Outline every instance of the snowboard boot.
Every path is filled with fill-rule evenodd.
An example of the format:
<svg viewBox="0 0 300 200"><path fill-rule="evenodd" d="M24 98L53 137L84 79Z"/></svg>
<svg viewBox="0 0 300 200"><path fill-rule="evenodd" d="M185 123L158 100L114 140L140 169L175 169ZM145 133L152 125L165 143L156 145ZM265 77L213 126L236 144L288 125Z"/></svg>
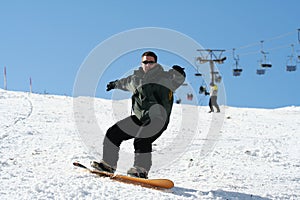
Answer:
<svg viewBox="0 0 300 200"><path fill-rule="evenodd" d="M108 164L104 161L103 160L99 162L93 161L90 162L91 167L92 167L100 171L108 172L110 173L114 173L116 171L116 167L113 167Z"/></svg>
<svg viewBox="0 0 300 200"><path fill-rule="evenodd" d="M138 167L136 166L131 168L127 171L127 175L129 176L141 178L147 179L148 178L148 174L147 170L141 167Z"/></svg>

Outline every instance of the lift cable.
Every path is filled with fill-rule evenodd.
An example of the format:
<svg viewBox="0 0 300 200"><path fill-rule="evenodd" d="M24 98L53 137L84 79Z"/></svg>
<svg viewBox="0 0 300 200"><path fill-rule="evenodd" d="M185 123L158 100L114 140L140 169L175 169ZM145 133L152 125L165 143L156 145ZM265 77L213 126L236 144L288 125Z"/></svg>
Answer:
<svg viewBox="0 0 300 200"><path fill-rule="evenodd" d="M264 41L270 42L268 41L278 40L285 37L289 36L296 33L294 32L296 31L292 31L274 37L265 39ZM247 49L248 48L261 45L261 42L254 42L256 43L252 43L235 48L235 50ZM245 55L256 54L260 52L261 51L251 51L253 52L248 52L240 54L238 55ZM281 48L285 48L289 45L285 45L283 46L275 47L271 49L267 49L268 51L273 50L279 49ZM298 35L298 41L300 44L300 29L297 29ZM230 49L226 49L225 51L233 50L232 49L232 48Z"/></svg>

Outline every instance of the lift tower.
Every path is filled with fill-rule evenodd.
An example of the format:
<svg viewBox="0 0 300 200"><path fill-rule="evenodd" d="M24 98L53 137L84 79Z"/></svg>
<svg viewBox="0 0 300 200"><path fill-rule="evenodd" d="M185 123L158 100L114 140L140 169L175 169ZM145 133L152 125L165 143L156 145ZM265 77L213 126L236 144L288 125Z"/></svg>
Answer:
<svg viewBox="0 0 300 200"><path fill-rule="evenodd" d="M215 71L214 63L223 64L226 59L226 57L222 57L222 53L226 50L221 50L203 49L199 49L196 51L199 51L201 56L196 58L199 63L202 64L209 62L210 66L211 82L211 84L215 84L215 80L216 82L220 82L221 77L219 76L217 71Z"/></svg>

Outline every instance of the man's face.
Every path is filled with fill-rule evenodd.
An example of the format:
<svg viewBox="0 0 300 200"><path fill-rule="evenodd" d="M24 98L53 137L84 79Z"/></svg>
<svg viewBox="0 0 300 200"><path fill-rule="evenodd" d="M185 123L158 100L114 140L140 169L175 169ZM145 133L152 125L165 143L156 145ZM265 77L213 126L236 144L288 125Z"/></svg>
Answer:
<svg viewBox="0 0 300 200"><path fill-rule="evenodd" d="M150 56L143 56L142 59L142 67L145 73L146 73L155 66L155 58Z"/></svg>

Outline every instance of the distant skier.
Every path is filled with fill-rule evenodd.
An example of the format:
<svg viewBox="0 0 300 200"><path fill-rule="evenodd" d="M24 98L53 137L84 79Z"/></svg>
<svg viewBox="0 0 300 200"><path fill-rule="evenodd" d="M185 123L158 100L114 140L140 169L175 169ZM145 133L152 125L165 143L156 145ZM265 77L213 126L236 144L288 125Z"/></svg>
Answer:
<svg viewBox="0 0 300 200"><path fill-rule="evenodd" d="M215 106L217 110L217 112L220 112L220 109L218 104L217 101L218 88L216 84L212 83L210 83L210 96L209 105L210 109L209 113L214 112L214 110L213 106Z"/></svg>
<svg viewBox="0 0 300 200"><path fill-rule="evenodd" d="M134 114L120 121L119 121L107 130L103 143L103 156L101 162L92 161L91 166L99 170L114 173L117 167L117 163L119 156L119 151L121 143L126 140L134 139L134 147L135 151L134 162L134 166L128 170L127 175L144 178L148 178L148 173L152 164L151 154L152 150L152 144L167 128L173 104L173 93L184 81L186 76L183 68L175 64L169 71L164 71L161 65L157 63L157 55L153 52L149 51L142 54L141 67L133 72L133 74L125 78L108 83L106 90L119 89L132 92L132 109Z"/></svg>

